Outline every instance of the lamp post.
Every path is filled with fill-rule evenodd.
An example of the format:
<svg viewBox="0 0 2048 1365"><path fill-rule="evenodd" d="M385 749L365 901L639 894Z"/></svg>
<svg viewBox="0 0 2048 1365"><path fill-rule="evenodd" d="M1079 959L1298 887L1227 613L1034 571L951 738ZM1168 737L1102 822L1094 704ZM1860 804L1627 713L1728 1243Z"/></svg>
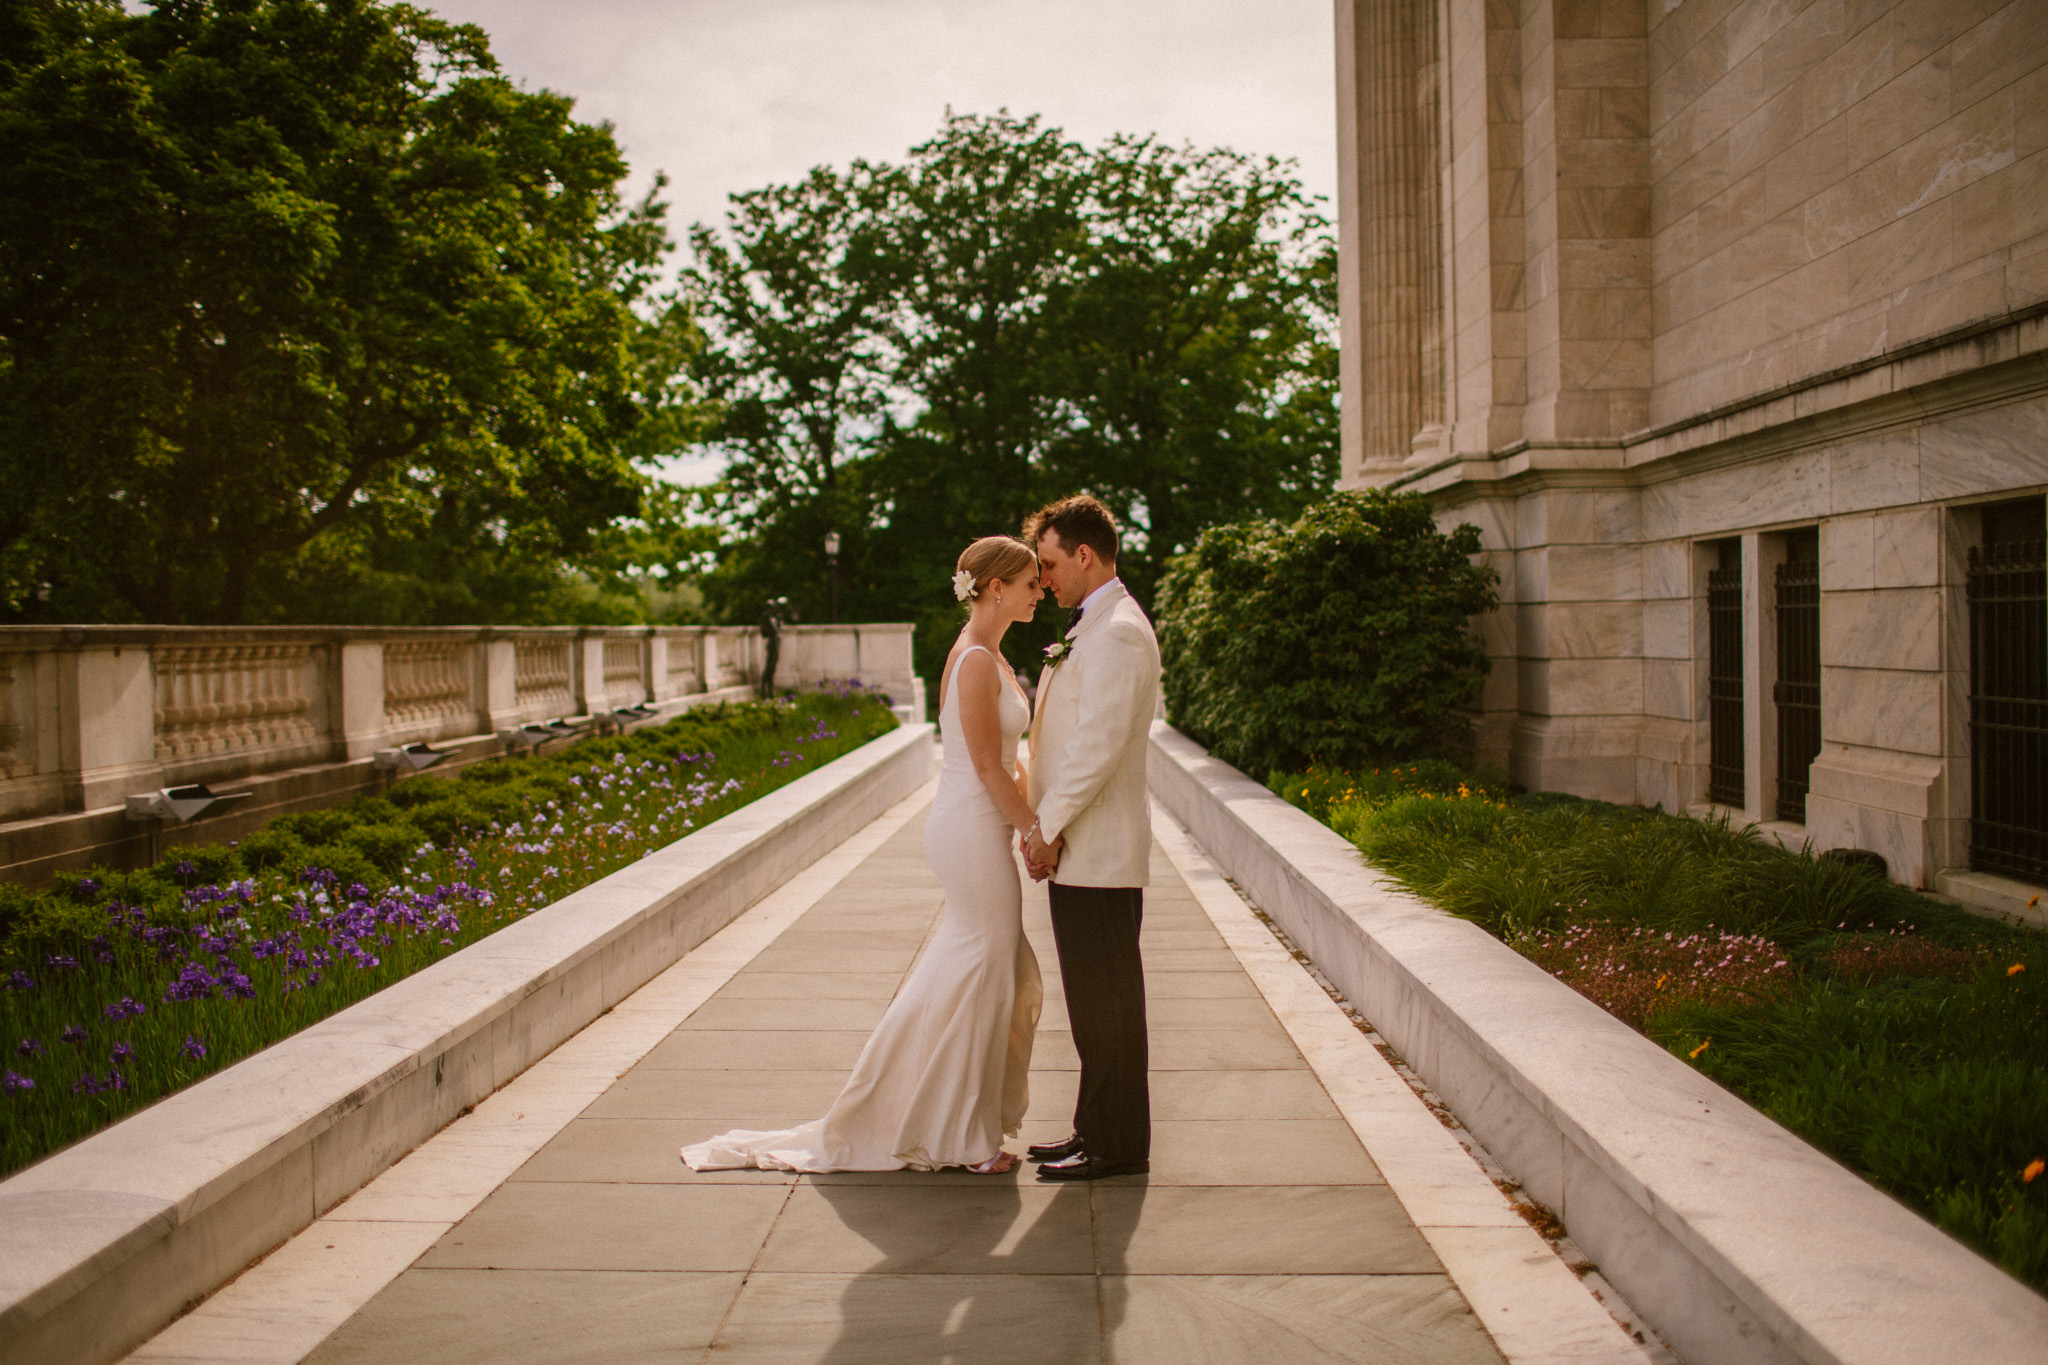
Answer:
<svg viewBox="0 0 2048 1365"><path fill-rule="evenodd" d="M829 619L835 625L837 618L837 575L838 561L841 545L841 535L836 530L825 533L824 544L828 567Z"/></svg>

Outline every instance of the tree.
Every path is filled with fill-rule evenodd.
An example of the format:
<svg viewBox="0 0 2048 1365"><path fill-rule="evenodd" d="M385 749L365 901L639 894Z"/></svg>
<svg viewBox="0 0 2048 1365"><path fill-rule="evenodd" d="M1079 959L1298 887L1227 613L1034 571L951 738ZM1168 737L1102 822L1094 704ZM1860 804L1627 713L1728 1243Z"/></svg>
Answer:
<svg viewBox="0 0 2048 1365"><path fill-rule="evenodd" d="M1095 156L1085 275L1063 318L1057 386L1071 417L1048 462L1053 484L1088 487L1116 510L1136 544L1121 574L1148 603L1166 561L1191 547L1203 527L1253 514L1290 515L1333 486L1338 469L1336 344L1326 323L1335 315L1335 253L1316 237L1325 227L1281 164L1221 150L1198 151L1120 136Z"/></svg>
<svg viewBox="0 0 2048 1365"><path fill-rule="evenodd" d="M823 536L843 527L850 559L859 557L862 494L843 485L848 465L867 451L886 404L887 377L881 334L896 284L897 257L884 240L892 174L857 162L844 174L818 169L799 182L733 196L728 229L731 247L701 224L691 233L696 262L688 277L698 311L717 320L720 342L701 351L695 373L718 415L708 437L730 462L708 509L742 534L723 554L722 572L711 580L714 598L731 619L750 620L762 604L801 580L805 567L824 573ZM802 594L804 611L823 607L822 594Z"/></svg>
<svg viewBox="0 0 2048 1365"><path fill-rule="evenodd" d="M653 297L654 270L669 243L656 197L623 207L616 188L626 169L609 129L575 122L568 98L518 89L498 73L482 31L374 0L167 0L136 16L101 0L44 0L5 7L0 33L0 476L0 617L225 622L354 614L393 620L490 615L559 586L561 559L590 553L600 528L640 511L643 480L632 461L662 439L685 439L694 408L678 376L697 339L676 303Z"/></svg>
<svg viewBox="0 0 2048 1365"><path fill-rule="evenodd" d="M737 197L724 234L697 229L693 295L708 336L698 372L725 410L706 438L730 463L710 505L731 534L706 588L720 609L743 618L768 596L787 595L811 618L823 614L828 586L824 533L841 533L841 608L850 615L919 621L920 667L934 672L958 619L946 583L959 549L976 535L1016 531L1025 514L1061 492L1092 490L1116 508L1130 530L1121 570L1144 598L1162 561L1217 515L1291 514L1333 482L1336 462L1331 244L1284 166L1223 151L1197 152L1124 137L1090 150L1029 118L954 116L901 164L815 170L801 182ZM1012 633L1013 658L1027 662L1056 629L1050 610L1031 630Z"/></svg>
<svg viewBox="0 0 2048 1365"><path fill-rule="evenodd" d="M1260 520L1210 527L1189 552L1173 560L1159 593L1159 628L1168 718L1228 762L1258 777L1319 763L1342 768L1460 751L1469 733L1461 710L1475 699L1489 661L1470 620L1497 605L1497 573L1470 561L1481 547L1478 528L1463 524L1447 534L1436 526L1427 496L1374 491L1333 494L1289 524Z"/></svg>

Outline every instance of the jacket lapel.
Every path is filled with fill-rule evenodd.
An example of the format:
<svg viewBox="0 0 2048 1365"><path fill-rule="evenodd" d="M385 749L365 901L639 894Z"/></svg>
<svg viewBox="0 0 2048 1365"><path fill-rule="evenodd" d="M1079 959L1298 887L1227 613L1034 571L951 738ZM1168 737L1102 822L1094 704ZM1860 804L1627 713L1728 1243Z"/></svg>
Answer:
<svg viewBox="0 0 2048 1365"><path fill-rule="evenodd" d="M1080 623L1072 632L1061 637L1069 643L1069 654L1079 643L1129 593L1117 579L1095 604L1085 612ZM1043 715L1055 680L1061 671L1062 665L1047 669L1040 683L1033 722L1035 734L1038 717Z"/></svg>

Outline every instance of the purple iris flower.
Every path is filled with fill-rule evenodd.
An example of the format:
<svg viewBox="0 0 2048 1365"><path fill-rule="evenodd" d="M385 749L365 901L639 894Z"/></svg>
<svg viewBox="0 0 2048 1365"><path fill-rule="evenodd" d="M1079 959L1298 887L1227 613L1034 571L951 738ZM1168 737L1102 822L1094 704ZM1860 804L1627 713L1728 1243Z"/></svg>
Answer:
<svg viewBox="0 0 2048 1365"><path fill-rule="evenodd" d="M178 979L167 989L163 998L166 1003L189 1000L211 998L218 984L215 978L207 973L197 962L187 962Z"/></svg>
<svg viewBox="0 0 2048 1365"><path fill-rule="evenodd" d="M193 1035L189 1033L181 1049L182 1055L193 1060L203 1059L207 1054L207 1050L204 1044Z"/></svg>

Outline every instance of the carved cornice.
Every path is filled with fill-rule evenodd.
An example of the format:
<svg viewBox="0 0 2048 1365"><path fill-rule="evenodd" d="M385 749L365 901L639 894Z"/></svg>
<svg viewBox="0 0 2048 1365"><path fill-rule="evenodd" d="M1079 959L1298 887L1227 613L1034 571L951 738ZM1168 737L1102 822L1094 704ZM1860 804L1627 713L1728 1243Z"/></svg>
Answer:
<svg viewBox="0 0 2048 1365"><path fill-rule="evenodd" d="M1766 461L1789 453L1966 411L2048 394L2048 299L2040 303L1951 330L1744 400L1614 440L1519 441L1485 454L1454 455L1389 480L1389 488L1427 493L1446 506L1555 488L1642 488L1721 468Z"/></svg>

